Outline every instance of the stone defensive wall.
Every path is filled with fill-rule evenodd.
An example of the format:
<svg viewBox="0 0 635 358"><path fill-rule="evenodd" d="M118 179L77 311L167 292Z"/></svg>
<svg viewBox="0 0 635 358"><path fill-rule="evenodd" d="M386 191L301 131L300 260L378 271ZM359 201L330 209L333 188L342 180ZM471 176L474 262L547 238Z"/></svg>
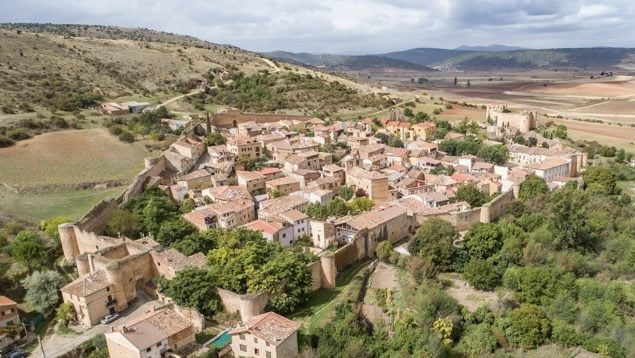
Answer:
<svg viewBox="0 0 635 358"><path fill-rule="evenodd" d="M519 186L515 185L512 190L503 193L491 201L485 204L481 207L480 218L480 222L485 223L489 223L501 217L504 213L506 209L513 200L518 197L519 190Z"/></svg>
<svg viewBox="0 0 635 358"><path fill-rule="evenodd" d="M229 110L225 112L217 113L211 115L211 124L218 127L233 127L239 124L248 122L265 123L272 123L284 120L288 120L307 121L313 118L312 116L296 115L292 115L280 113L243 113L237 110Z"/></svg>

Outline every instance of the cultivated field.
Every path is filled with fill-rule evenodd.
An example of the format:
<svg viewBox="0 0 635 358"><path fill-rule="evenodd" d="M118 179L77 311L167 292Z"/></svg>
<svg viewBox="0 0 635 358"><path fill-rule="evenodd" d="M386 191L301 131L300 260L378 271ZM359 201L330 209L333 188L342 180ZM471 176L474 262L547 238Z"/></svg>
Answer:
<svg viewBox="0 0 635 358"><path fill-rule="evenodd" d="M65 131L40 135L28 140L22 141L11 147L0 149L0 183L16 189L30 189L38 191L63 188L68 189L77 187L84 183L95 184L116 181L129 182L134 175L143 168L143 157L150 155L143 147L141 143L127 144L120 141L103 128Z"/></svg>
<svg viewBox="0 0 635 358"><path fill-rule="evenodd" d="M58 216L66 216L74 220L81 218L91 207L101 200L116 197L124 191L126 187L117 187L100 190L85 190L65 191L42 193L16 193L0 185L0 215L15 217L36 224L43 220Z"/></svg>

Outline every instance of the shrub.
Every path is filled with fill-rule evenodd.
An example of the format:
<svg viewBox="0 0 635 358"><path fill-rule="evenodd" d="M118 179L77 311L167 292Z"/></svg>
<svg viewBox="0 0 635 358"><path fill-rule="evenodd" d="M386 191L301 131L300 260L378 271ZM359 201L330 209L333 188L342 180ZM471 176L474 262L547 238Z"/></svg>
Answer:
<svg viewBox="0 0 635 358"><path fill-rule="evenodd" d="M122 142L131 143L135 141L135 137L132 133L127 131L123 131L118 137Z"/></svg>

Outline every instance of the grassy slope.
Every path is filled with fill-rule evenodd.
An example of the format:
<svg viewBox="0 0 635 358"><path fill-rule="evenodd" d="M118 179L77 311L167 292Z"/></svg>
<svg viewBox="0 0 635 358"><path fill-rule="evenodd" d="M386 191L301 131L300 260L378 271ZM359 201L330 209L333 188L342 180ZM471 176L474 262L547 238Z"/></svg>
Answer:
<svg viewBox="0 0 635 358"><path fill-rule="evenodd" d="M0 149L0 183L6 183L11 186L27 187L64 184L69 185L90 182L96 182L114 180L122 180L129 181L132 176L143 168L143 157L150 155L139 143L127 144L120 141L103 128L65 131L45 134L18 143L12 147Z"/></svg>
<svg viewBox="0 0 635 358"><path fill-rule="evenodd" d="M252 54L235 48L211 44L194 46L164 42L155 42L139 41L126 38L114 39L91 37L67 37L49 33L34 33L0 28L1 47L0 54L0 105L12 105L16 111L21 103L29 103L37 110L43 110L37 104L36 94L42 91L46 86L46 80L40 78L55 73L71 87L103 95L107 99L137 95L145 91L157 96L174 93L174 86L187 80L203 80L202 74L214 69L225 71L232 69L250 73L267 68L269 66ZM100 35L92 33L86 35Z"/></svg>
<svg viewBox="0 0 635 358"><path fill-rule="evenodd" d="M123 187L119 187L102 190L87 190L67 191L37 194L25 193L17 194L0 185L0 212L35 224L39 223L42 220L61 215L70 217L74 220L78 219L95 204L101 200L118 196L126 189Z"/></svg>

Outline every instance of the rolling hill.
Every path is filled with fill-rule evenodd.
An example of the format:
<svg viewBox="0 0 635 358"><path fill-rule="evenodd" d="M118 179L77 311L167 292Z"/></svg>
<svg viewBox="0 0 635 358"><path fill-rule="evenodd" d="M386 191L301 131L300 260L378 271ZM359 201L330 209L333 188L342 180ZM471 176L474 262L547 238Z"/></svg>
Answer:
<svg viewBox="0 0 635 358"><path fill-rule="evenodd" d="M399 59L390 58L385 56L365 55L346 55L324 54L296 53L281 51L262 53L267 57L303 65L315 67L321 67L333 70L350 71L371 70L375 70L379 69L384 70L395 69L421 71L432 71L432 69L423 65L418 64Z"/></svg>
<svg viewBox="0 0 635 358"><path fill-rule="evenodd" d="M210 43L190 37L142 29L129 29L105 26L12 24L1 24L0 29L0 111L8 114L41 110L59 110L72 111L78 103L82 108L93 102L128 96L168 96L175 93L188 91L204 82L234 72L241 71L248 74L271 68L255 54L233 47Z"/></svg>
<svg viewBox="0 0 635 358"><path fill-rule="evenodd" d="M568 69L607 70L616 68L621 65L635 63L635 49L629 48L573 48L526 50L510 50L515 48L499 45L494 45L485 47L475 47L463 46L456 49L418 48L381 54L353 56L345 56L325 54L317 55L304 53L300 54L285 52L281 58L292 60L296 63L319 67L347 69L357 69L373 67L377 70L381 66L388 68L417 69L406 65L410 64L442 71L485 71L516 70L549 69ZM388 63L388 59L399 62Z"/></svg>

